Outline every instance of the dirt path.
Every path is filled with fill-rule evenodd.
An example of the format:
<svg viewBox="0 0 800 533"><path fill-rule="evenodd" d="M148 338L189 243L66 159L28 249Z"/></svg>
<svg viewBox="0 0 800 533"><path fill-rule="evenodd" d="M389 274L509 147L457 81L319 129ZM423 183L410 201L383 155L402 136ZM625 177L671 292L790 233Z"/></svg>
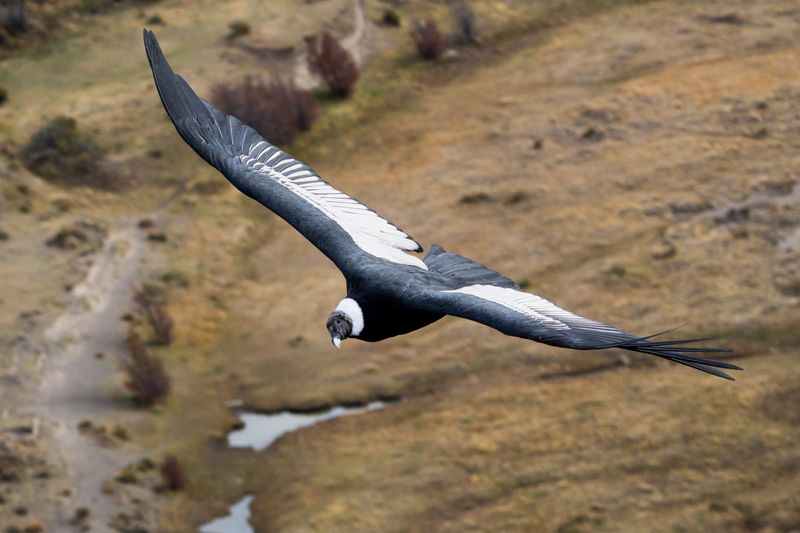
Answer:
<svg viewBox="0 0 800 533"><path fill-rule="evenodd" d="M341 44L345 48L353 55L354 59L359 66L362 66L367 53L370 49L372 27L366 13L366 0L354 0L354 26L352 32L346 37L341 40Z"/></svg>
<svg viewBox="0 0 800 533"><path fill-rule="evenodd" d="M119 318L130 309L131 300L145 246L145 233L137 228L135 219L125 219L108 237L86 277L73 291L69 305L45 332L45 345L39 404L35 406L53 457L63 461L73 494L67 506L63 504L52 530L72 530L68 524L76 509L83 507L90 510L89 518L83 523L95 531L105 530L116 509L114 500L102 490L104 483L132 458L132 451L118 446L111 447L78 428L82 421L89 420L94 427L125 424L135 421L138 415L126 402L113 400L114 391L118 388L116 356L124 347L124 329Z"/></svg>
<svg viewBox="0 0 800 533"><path fill-rule="evenodd" d="M351 53L357 65L362 67L372 43L371 33L372 27L366 13L366 0L353 0L353 9L354 15L353 28L350 34L341 39L342 46ZM300 46L301 52L296 55L294 70L294 81L298 87L309 90L317 87L320 83L320 78L309 70L304 44Z"/></svg>

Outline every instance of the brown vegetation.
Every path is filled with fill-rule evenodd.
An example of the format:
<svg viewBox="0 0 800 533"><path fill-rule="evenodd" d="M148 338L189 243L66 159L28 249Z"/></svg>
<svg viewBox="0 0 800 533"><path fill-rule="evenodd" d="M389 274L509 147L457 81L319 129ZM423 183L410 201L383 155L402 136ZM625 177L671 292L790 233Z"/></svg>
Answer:
<svg viewBox="0 0 800 533"><path fill-rule="evenodd" d="M307 60L311 71L320 74L328 86L333 96L340 98L345 98L350 96L359 77L359 70L351 54L341 45L337 39L327 32L306 37Z"/></svg>
<svg viewBox="0 0 800 533"><path fill-rule="evenodd" d="M249 34L251 30L250 26L247 22L238 20L232 22L228 25L229 29L229 32L227 36L227 40L232 40L245 35Z"/></svg>
<svg viewBox="0 0 800 533"><path fill-rule="evenodd" d="M129 352L127 356L123 356L122 363L127 376L125 385L133 395L136 402L141 405L148 406L164 402L171 389L171 381L160 360L149 352L136 331L132 328L128 330L127 341Z"/></svg>
<svg viewBox="0 0 800 533"><path fill-rule="evenodd" d="M402 23L400 15L394 9L390 8L386 8L383 13L381 20L381 23L386 26L396 27L400 27Z"/></svg>
<svg viewBox="0 0 800 533"><path fill-rule="evenodd" d="M78 248L79 246L88 241L88 237L86 233L79 228L73 226L71 227L63 227L50 238L46 242L47 246L61 249L70 250Z"/></svg>
<svg viewBox="0 0 800 533"><path fill-rule="evenodd" d="M8 50L21 48L47 41L55 41L72 31L82 27L87 15L92 16L107 13L118 8L131 7L143 7L160 1L158 0L43 0L0 0L0 49Z"/></svg>
<svg viewBox="0 0 800 533"><path fill-rule="evenodd" d="M148 16L148 17L145 21L146 24L151 26L158 25L165 25L165 21L164 20L159 14L155 14Z"/></svg>
<svg viewBox="0 0 800 533"><path fill-rule="evenodd" d="M80 7L83 12L93 14L102 13L113 7L120 5L143 5L152 4L157 2L160 0L82 0L80 2Z"/></svg>
<svg viewBox="0 0 800 533"><path fill-rule="evenodd" d="M169 454L165 456L163 461L159 468L164 488L171 491L179 491L184 489L188 482L187 474L183 466L176 456Z"/></svg>
<svg viewBox="0 0 800 533"><path fill-rule="evenodd" d="M173 331L174 323L167 312L163 303L153 292L145 289L140 291L136 296L136 301L145 315L154 333L154 342L158 344L165 345L170 344L173 339Z"/></svg>
<svg viewBox="0 0 800 533"><path fill-rule="evenodd" d="M63 226L45 242L46 246L63 250L74 250L80 248L84 248L88 250L96 248L99 246L106 234L105 228L99 224L83 220L78 220L70 224Z"/></svg>
<svg viewBox="0 0 800 533"><path fill-rule="evenodd" d="M428 19L423 23L414 17L412 24L410 35L415 45L420 56L425 59L432 60L438 58L443 52L445 48L445 39L443 35L440 31L436 22L432 19Z"/></svg>
<svg viewBox="0 0 800 533"><path fill-rule="evenodd" d="M29 27L28 18L24 0L0 0L0 45L6 44L11 36L27 31Z"/></svg>
<svg viewBox="0 0 800 533"><path fill-rule="evenodd" d="M310 92L299 88L293 82L280 79L264 81L247 76L237 85L219 84L212 89L212 98L216 106L226 113L235 116L256 130L272 143L279 145L287 145L294 141L300 133L309 129L316 118L318 112L316 100Z"/></svg>

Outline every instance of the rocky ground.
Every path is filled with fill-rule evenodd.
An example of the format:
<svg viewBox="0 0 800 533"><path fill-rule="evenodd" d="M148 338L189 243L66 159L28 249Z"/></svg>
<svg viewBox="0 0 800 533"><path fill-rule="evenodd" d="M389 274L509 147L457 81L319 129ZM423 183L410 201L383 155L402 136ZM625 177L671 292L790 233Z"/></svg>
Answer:
<svg viewBox="0 0 800 533"><path fill-rule="evenodd" d="M633 354L566 352L506 337L476 324L448 318L420 332L376 345L347 341L339 351L332 350L323 322L345 291L337 270L283 222L230 188L187 149L168 124L152 89L139 41L143 16L126 9L103 14L78 34L5 60L0 79L12 98L0 111L5 150L0 160L0 275L6 282L0 294L3 430L0 434L0 523L7 527L114 528L192 531L246 494L254 494L251 522L257 531L527 531L707 531L791 531L800 528L799 366L800 272L800 154L800 7L793 1L762 2L573 3L558 12L544 1L524 11L512 2L475 2L486 37L481 48L465 48L431 65L414 60L403 30L375 27L373 54L353 102L325 106L320 124L292 149L330 181L359 198L428 246L434 242L499 269L522 285L570 310L644 334L685 325L671 336L716 336L743 368L734 384ZM24 169L14 155L45 117L68 112L79 117L131 179L123 190L101 191L48 184ZM227 13L165 1L154 8L168 24L156 30L173 65L203 94L218 76L243 74L258 64L249 51L225 42L228 21L247 14L252 2L232 2ZM169 403L149 411L129 404L115 360L124 336L131 292L145 281L162 287L177 335L169 347L155 348L174 379ZM267 411L369 401L378 398L403 399L380 411L336 420L286 436L265 452L226 449L223 437L236 421L231 404ZM302 16L278 2L268 8L280 32L260 25L253 46L287 47L290 23L318 27L335 13L352 14L350 2L304 5ZM185 463L189 482L185 492L164 494L154 466L168 452ZM80 470L97 456L107 466L93 478ZM86 287L101 287L110 299L86 297ZM429 5L411 2L401 14L422 13ZM368 2L369 17L377 20L382 7ZM64 330L64 316L80 319ZM146 215L156 226L137 227Z"/></svg>

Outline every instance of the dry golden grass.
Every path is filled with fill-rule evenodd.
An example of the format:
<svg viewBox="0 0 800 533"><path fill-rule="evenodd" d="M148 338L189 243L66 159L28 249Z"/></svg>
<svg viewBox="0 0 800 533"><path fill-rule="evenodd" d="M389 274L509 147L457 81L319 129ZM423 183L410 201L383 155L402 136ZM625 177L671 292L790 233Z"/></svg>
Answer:
<svg viewBox="0 0 800 533"><path fill-rule="evenodd" d="M565 352L510 339L465 321L447 320L415 334L374 345L348 341L342 351L330 350L321 324L344 289L336 271L290 228L234 193L225 193L205 231L217 247L204 255L216 274L203 279L209 295L222 301L205 319L207 338L219 338L204 360L189 364L219 395L204 416L231 421L218 403L236 397L258 408L302 407L386 395L402 395L408 400L383 411L304 430L259 456L204 443L191 448L198 464L223 464L236 494L255 493L253 523L267 530L561 530L788 529L798 524L796 430L787 396L798 371L795 298L780 289L776 274L791 255L777 244L798 223L797 205L785 197L795 181L794 123L798 49L785 38L798 22L781 14L785 4L734 7L749 23L740 27L708 23L704 17L733 9L729 4L660 4L597 15L553 30L507 57L452 72L454 80L344 135L300 146L318 171L424 241L437 243L493 266L570 309L647 334L688 322L680 335L715 334L736 349L746 370L733 385L633 355L622 360L629 367L596 373L620 355ZM209 485L200 483L179 508L181 513L212 503L201 516L220 514L233 499L221 501L220 477L209 473ZM226 215L247 205L247 222L235 223ZM747 221L728 214L742 202L749 208ZM207 370L224 352L238 362ZM463 205L462 196L479 192L489 200ZM198 295L188 295L187 308L196 309ZM237 229L240 239L221 240Z"/></svg>

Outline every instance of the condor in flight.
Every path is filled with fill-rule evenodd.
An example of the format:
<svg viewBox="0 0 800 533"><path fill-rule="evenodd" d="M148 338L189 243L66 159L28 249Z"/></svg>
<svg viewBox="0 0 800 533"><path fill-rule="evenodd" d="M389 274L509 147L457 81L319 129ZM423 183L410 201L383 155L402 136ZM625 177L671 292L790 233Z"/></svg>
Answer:
<svg viewBox="0 0 800 533"><path fill-rule="evenodd" d="M235 117L223 114L207 101L199 98L185 80L174 73L166 60L152 31L143 31L146 51L161 101L179 134L202 158L219 170L234 186L284 219L339 267L347 282L347 294L330 316L326 325L336 348L344 339L353 338L372 342L415 331L448 315L474 320L509 335L561 347L583 350L619 348L659 357L727 379L733 379L719 368L741 370L735 364L697 357L696 353L718 353L730 350L689 346L693 342L706 339L653 341L653 336L644 337L628 334L617 327L578 316L538 296L523 291L514 282L487 267L433 245L424 260L408 252L422 252L422 247L409 235L354 198L330 185L303 163L274 146Z"/></svg>

